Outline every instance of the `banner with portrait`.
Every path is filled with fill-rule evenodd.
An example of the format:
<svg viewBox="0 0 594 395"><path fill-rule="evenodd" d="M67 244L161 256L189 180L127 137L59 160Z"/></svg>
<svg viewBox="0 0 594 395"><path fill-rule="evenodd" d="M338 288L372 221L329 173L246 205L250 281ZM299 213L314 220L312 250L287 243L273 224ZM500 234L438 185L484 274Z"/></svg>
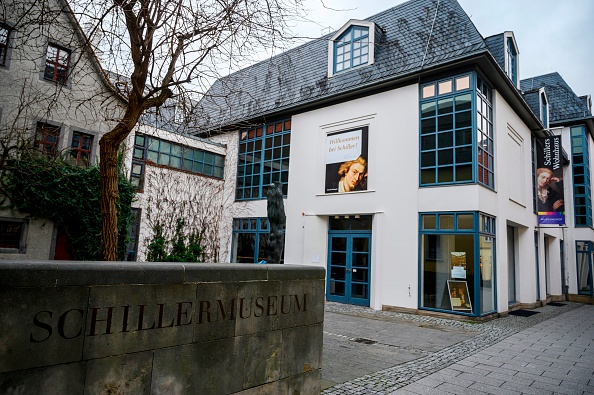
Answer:
<svg viewBox="0 0 594 395"><path fill-rule="evenodd" d="M340 193L367 190L368 164L368 127L362 127L360 128L327 134L325 144L325 164L326 168L325 181L325 193Z"/></svg>
<svg viewBox="0 0 594 395"><path fill-rule="evenodd" d="M549 136L536 139L536 182L536 195L538 219L539 225L565 225L565 219L562 158L562 153L561 136Z"/></svg>

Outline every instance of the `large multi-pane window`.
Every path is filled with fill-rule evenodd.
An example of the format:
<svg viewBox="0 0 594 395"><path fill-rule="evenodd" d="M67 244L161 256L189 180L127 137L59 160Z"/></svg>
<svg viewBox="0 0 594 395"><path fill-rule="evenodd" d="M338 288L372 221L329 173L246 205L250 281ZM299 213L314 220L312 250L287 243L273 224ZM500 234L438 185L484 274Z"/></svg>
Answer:
<svg viewBox="0 0 594 395"><path fill-rule="evenodd" d="M476 129L478 157L478 182L490 187L494 186L494 159L493 146L494 148L493 136L492 95L491 90L481 78L477 75L476 84Z"/></svg>
<svg viewBox="0 0 594 395"><path fill-rule="evenodd" d="M356 26L352 26L335 41L334 46L334 71L335 73L368 63L369 59L369 29L366 27Z"/></svg>
<svg viewBox="0 0 594 395"><path fill-rule="evenodd" d="M444 184L453 184L478 182L493 188L493 137L491 91L481 78L474 74L466 74L422 85L420 109L420 186L426 186Z"/></svg>
<svg viewBox="0 0 594 395"><path fill-rule="evenodd" d="M495 280L494 276L495 250L495 218L476 212L441 212L439 213L421 213L420 218L420 277L420 305L422 309L439 310L471 315L484 315L495 311Z"/></svg>
<svg viewBox="0 0 594 395"><path fill-rule="evenodd" d="M150 162L159 165L208 176L210 176L223 179L224 173L224 166L225 156L200 149L179 144L142 134L137 133L135 137L131 175L131 180L136 188L142 189L145 163Z"/></svg>
<svg viewBox="0 0 594 395"><path fill-rule="evenodd" d="M75 163L89 164L91 157L92 144L93 140L93 136L89 134L74 131L73 133L71 145L71 158L77 162Z"/></svg>
<svg viewBox="0 0 594 395"><path fill-rule="evenodd" d="M267 218L238 218L233 220L233 234L231 262L236 263L258 263L260 262L275 263L279 262L271 262L272 250L269 244L269 223ZM281 254L281 263L284 261Z"/></svg>
<svg viewBox="0 0 594 395"><path fill-rule="evenodd" d="M44 79L54 81L62 84L66 84L69 72L71 52L64 48L52 44L48 44L44 72Z"/></svg>
<svg viewBox="0 0 594 395"><path fill-rule="evenodd" d="M60 133L60 127L53 125L41 122L37 122L36 127L34 142L34 147L40 151L45 155L51 158L57 157L58 151L58 145Z"/></svg>
<svg viewBox="0 0 594 395"><path fill-rule="evenodd" d="M584 126L576 126L570 128L571 138L572 163L574 201L574 218L576 226L592 226L592 213L591 190L589 164L588 136L585 130Z"/></svg>
<svg viewBox="0 0 594 395"><path fill-rule="evenodd" d="M236 200L262 199L266 197L266 193L272 182L277 181L282 183L283 195L287 196L291 130L291 120L284 120L260 126L240 132L236 196Z"/></svg>
<svg viewBox="0 0 594 395"><path fill-rule="evenodd" d="M0 66L5 66L7 62L10 38L11 33L11 29L7 25L0 23Z"/></svg>

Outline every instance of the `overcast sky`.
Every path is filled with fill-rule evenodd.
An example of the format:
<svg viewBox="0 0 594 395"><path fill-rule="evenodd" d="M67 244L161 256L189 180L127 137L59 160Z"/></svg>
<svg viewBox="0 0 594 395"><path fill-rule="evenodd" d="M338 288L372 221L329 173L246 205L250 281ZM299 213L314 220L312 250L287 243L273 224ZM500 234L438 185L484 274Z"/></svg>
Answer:
<svg viewBox="0 0 594 395"><path fill-rule="evenodd" d="M594 0L458 0L462 7L470 17L481 35L486 37L506 31L514 31L520 54L520 78L522 79L557 71L579 96L589 94L594 96L594 20ZM308 17L319 24L303 22L296 25L293 31L296 35L315 38L323 35L322 28L330 26L332 31L338 29L350 19L364 19L391 7L405 2L405 0L303 0L309 10Z"/></svg>

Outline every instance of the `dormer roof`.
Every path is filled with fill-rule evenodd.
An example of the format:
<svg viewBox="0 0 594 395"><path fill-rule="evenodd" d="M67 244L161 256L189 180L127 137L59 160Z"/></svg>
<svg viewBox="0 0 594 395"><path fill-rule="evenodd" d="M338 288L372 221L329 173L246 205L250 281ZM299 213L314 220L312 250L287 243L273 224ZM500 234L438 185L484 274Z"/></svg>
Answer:
<svg viewBox="0 0 594 395"><path fill-rule="evenodd" d="M536 115L539 114L538 101L538 93L541 87L545 90L549 104L549 122L551 126L555 124L559 125L568 122L582 119L584 120L592 118L592 114L585 101L576 95L559 73L555 72L547 74L525 79L521 81L521 89L526 100ZM536 95L536 107L533 107L533 101L528 99Z"/></svg>

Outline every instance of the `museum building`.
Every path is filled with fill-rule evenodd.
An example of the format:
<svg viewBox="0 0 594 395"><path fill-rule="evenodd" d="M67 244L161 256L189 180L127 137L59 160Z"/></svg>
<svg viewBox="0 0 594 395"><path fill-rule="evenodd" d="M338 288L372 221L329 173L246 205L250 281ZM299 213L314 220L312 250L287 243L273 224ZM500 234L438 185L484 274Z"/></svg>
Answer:
<svg viewBox="0 0 594 395"><path fill-rule="evenodd" d="M456 0L411 0L364 20L350 20L337 31L217 80L194 114L203 120L200 136L227 144L226 167L237 171L224 181L235 194L229 262L259 263L269 258L266 192L272 182L281 181L286 199L285 263L324 266L327 271L326 300L390 310L437 312L480 317L564 299L592 301L592 263L593 239L590 176L590 157L594 128L590 96L578 97L557 73L520 80L520 49L512 31L483 38ZM548 175L542 190L536 184L539 144L545 139L556 156L556 173ZM562 198L542 213L537 203L560 193ZM540 221L547 212L554 213L561 222Z"/></svg>

